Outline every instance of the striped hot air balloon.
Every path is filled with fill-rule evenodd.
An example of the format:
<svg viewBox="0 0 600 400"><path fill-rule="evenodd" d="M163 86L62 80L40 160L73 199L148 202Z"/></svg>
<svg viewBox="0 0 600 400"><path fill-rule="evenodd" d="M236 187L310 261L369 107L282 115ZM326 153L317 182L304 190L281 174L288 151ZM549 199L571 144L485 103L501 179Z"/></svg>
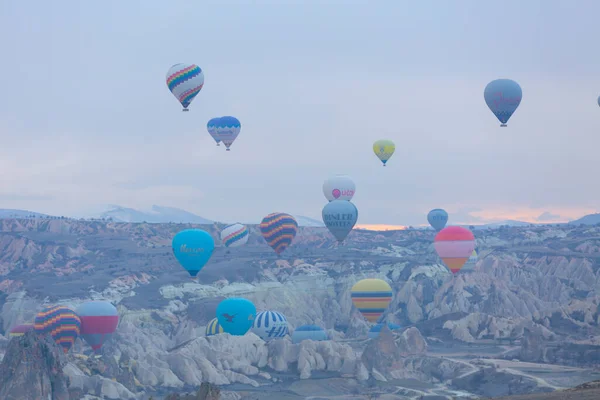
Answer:
<svg viewBox="0 0 600 400"><path fill-rule="evenodd" d="M298 225L296 220L291 215L284 213L273 213L264 217L260 225L260 228L262 235L266 241L274 250L277 254L281 254L292 242L297 233Z"/></svg>
<svg viewBox="0 0 600 400"><path fill-rule="evenodd" d="M91 346L94 351L98 351L106 341L111 338L117 327L119 320L117 309L109 302L103 301L90 301L79 306L76 311L81 320L81 330L80 334L85 341Z"/></svg>
<svg viewBox="0 0 600 400"><path fill-rule="evenodd" d="M249 236L249 232L247 227L239 223L235 223L224 228L220 233L220 237L225 247L236 247L241 246L247 243Z"/></svg>
<svg viewBox="0 0 600 400"><path fill-rule="evenodd" d="M65 306L52 306L44 309L36 315L34 327L35 331L41 334L50 334L54 341L62 347L64 352L67 353L80 333L81 321L75 311Z"/></svg>
<svg viewBox="0 0 600 400"><path fill-rule="evenodd" d="M363 279L355 284L351 290L351 296L353 304L359 311L365 319L371 322L376 322L387 308L392 299L392 290L388 283L380 279Z"/></svg>
<svg viewBox="0 0 600 400"><path fill-rule="evenodd" d="M166 77L166 82L169 89L181 104L183 107L183 111L188 111L188 107L194 98L195 98L202 88L204 83L204 75L200 67L194 64L186 64L180 63L172 66L168 71Z"/></svg>
<svg viewBox="0 0 600 400"><path fill-rule="evenodd" d="M288 325L286 317L282 314L276 311L262 311L256 315L252 328L252 332L266 341L286 336L288 333Z"/></svg>
<svg viewBox="0 0 600 400"><path fill-rule="evenodd" d="M304 340L323 341L328 340L328 336L324 329L318 326L314 325L304 325L295 329L292 335L292 341L294 344L302 342Z"/></svg>
<svg viewBox="0 0 600 400"><path fill-rule="evenodd" d="M475 238L471 231L465 228L457 226L449 226L437 233L434 242L435 249L439 256L454 275L462 268L474 251L475 245Z"/></svg>
<svg viewBox="0 0 600 400"><path fill-rule="evenodd" d="M205 334L206 336L210 336L219 334L224 333L224 331L222 327L219 323L217 318L213 318L208 324L206 328Z"/></svg>
<svg viewBox="0 0 600 400"><path fill-rule="evenodd" d="M34 324L21 324L14 326L9 332L9 337L18 337L23 335L27 332L33 329L34 329Z"/></svg>

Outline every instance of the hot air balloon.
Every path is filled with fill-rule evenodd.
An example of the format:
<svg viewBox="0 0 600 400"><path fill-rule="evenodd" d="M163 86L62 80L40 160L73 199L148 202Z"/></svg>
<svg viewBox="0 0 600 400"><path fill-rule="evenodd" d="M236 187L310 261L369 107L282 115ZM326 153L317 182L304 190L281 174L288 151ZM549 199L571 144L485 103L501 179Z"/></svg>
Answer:
<svg viewBox="0 0 600 400"><path fill-rule="evenodd" d="M94 351L98 351L106 341L111 338L117 327L119 319L117 310L110 302L104 301L91 301L82 304L77 308L76 312L81 321L80 335L92 348Z"/></svg>
<svg viewBox="0 0 600 400"><path fill-rule="evenodd" d="M434 243L435 250L448 268L455 274L462 268L475 248L475 240L471 231L465 228L457 226L449 226L438 232L435 238Z"/></svg>
<svg viewBox="0 0 600 400"><path fill-rule="evenodd" d="M489 83L484 90L484 98L487 105L501 123L500 127L506 127L506 124L518 107L522 98L522 89L518 83L509 79L498 79Z"/></svg>
<svg viewBox="0 0 600 400"><path fill-rule="evenodd" d="M388 283L380 279L363 279L355 284L351 290L351 297L354 305L368 322L376 322L385 311L392 299L392 290Z"/></svg>
<svg viewBox="0 0 600 400"><path fill-rule="evenodd" d="M18 337L23 335L27 332L34 329L34 324L21 324L14 326L9 332L9 337Z"/></svg>
<svg viewBox="0 0 600 400"><path fill-rule="evenodd" d="M371 327L368 333L368 338L373 339L378 337L382 328L383 328L384 324L380 323ZM391 331L400 329L401 327L402 326L396 324L390 323L386 324Z"/></svg>
<svg viewBox="0 0 600 400"><path fill-rule="evenodd" d="M460 270L461 273L464 273L473 271L475 267L478 260L478 255L475 249L472 253L471 255L468 259L467 261Z"/></svg>
<svg viewBox="0 0 600 400"><path fill-rule="evenodd" d="M208 232L197 229L190 229L178 232L174 237L172 243L173 253L183 268L187 270L193 279L209 260L215 247L214 240Z"/></svg>
<svg viewBox="0 0 600 400"><path fill-rule="evenodd" d="M224 116L215 121L216 134L220 141L222 141L226 147L226 151L230 151L230 147L236 139L239 134L241 129L241 125L240 121L236 118L231 116Z"/></svg>
<svg viewBox="0 0 600 400"><path fill-rule="evenodd" d="M207 122L207 128L208 132L211 136L216 142L217 146L220 146L220 141L221 141L218 135L217 129L217 125L219 118L213 118Z"/></svg>
<svg viewBox="0 0 600 400"><path fill-rule="evenodd" d="M448 220L448 214L445 210L441 209L433 209L428 213L427 218L428 222L435 230L439 231L444 228Z"/></svg>
<svg viewBox="0 0 600 400"><path fill-rule="evenodd" d="M342 200L335 200L325 205L322 211L322 217L326 226L336 239L340 242L342 242L353 228L357 221L358 215L358 211L354 204L348 201Z"/></svg>
<svg viewBox="0 0 600 400"><path fill-rule="evenodd" d="M188 107L192 101L200 91L202 89L204 82L204 75L200 67L194 64L188 64L180 63L172 66L167 73L166 78L167 85L172 94L176 97L183 107L183 111L189 111Z"/></svg>
<svg viewBox="0 0 600 400"><path fill-rule="evenodd" d="M235 223L226 227L222 230L220 234L221 240L226 247L236 247L241 246L247 243L249 236L249 232L246 226L239 223Z"/></svg>
<svg viewBox="0 0 600 400"><path fill-rule="evenodd" d="M395 151L395 144L390 140L377 140L373 145L373 150L375 154L382 162L385 167L388 160L389 160Z"/></svg>
<svg viewBox="0 0 600 400"><path fill-rule="evenodd" d="M52 306L44 309L36 315L34 327L35 331L41 334L50 334L54 341L63 348L64 353L67 353L80 333L81 321L76 312L69 308L64 306Z"/></svg>
<svg viewBox="0 0 600 400"><path fill-rule="evenodd" d="M328 340L328 336L326 332L321 327L314 325L304 325L295 329L292 335L292 342L295 344L300 343L305 340L319 341L323 341Z"/></svg>
<svg viewBox="0 0 600 400"><path fill-rule="evenodd" d="M245 334L252 326L256 315L256 309L254 305L251 301L244 298L230 298L222 301L218 306L216 312L218 321L225 332L232 335L241 336Z"/></svg>
<svg viewBox="0 0 600 400"><path fill-rule="evenodd" d="M339 200L345 200L350 201L354 195L355 191L355 185L353 181L350 177L343 175L337 175L326 180L323 185L323 192L328 201Z"/></svg>
<svg viewBox="0 0 600 400"><path fill-rule="evenodd" d="M280 338L286 336L288 333L288 325L286 317L282 314L276 311L262 311L256 315L251 331L264 340L269 341L276 338Z"/></svg>
<svg viewBox="0 0 600 400"><path fill-rule="evenodd" d="M208 336L224 333L223 329L219 323L217 318L213 318L208 324L206 328L205 335Z"/></svg>
<svg viewBox="0 0 600 400"><path fill-rule="evenodd" d="M268 244L272 247L277 254L281 254L292 242L297 233L298 225L295 219L291 215L284 213L273 213L264 217L260 225L260 229L263 237Z"/></svg>
<svg viewBox="0 0 600 400"><path fill-rule="evenodd" d="M600 105L600 95L598 98L598 102L597 100L599 107Z"/></svg>

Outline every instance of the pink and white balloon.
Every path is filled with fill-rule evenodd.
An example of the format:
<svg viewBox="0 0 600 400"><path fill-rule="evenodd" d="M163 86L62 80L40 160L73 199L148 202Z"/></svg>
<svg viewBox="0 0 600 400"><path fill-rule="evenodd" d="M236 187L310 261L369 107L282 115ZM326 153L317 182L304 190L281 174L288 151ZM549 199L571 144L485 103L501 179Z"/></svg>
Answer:
<svg viewBox="0 0 600 400"><path fill-rule="evenodd" d="M348 176L344 175L336 175L326 180L323 185L323 192L328 201L339 200L344 200L349 201L352 199L355 192L355 184L353 180Z"/></svg>

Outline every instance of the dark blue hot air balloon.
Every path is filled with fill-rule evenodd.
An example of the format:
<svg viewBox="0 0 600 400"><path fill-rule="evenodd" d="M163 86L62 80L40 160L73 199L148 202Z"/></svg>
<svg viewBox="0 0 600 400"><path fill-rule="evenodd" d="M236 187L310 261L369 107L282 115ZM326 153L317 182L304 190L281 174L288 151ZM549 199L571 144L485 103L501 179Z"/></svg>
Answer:
<svg viewBox="0 0 600 400"><path fill-rule="evenodd" d="M357 221L358 217L358 211L355 205L349 201L343 200L334 200L327 204L326 204L322 211L322 217L326 226L338 241L342 242L347 236L353 228Z"/></svg>
<svg viewBox="0 0 600 400"><path fill-rule="evenodd" d="M448 214L445 210L441 209L433 209L427 214L427 219L429 223L435 230L439 231L445 227L447 223L448 219Z"/></svg>
<svg viewBox="0 0 600 400"><path fill-rule="evenodd" d="M498 79L489 83L484 90L484 98L487 105L501 123L501 127L506 127L506 124L518 107L522 99L522 89L518 83L509 79Z"/></svg>

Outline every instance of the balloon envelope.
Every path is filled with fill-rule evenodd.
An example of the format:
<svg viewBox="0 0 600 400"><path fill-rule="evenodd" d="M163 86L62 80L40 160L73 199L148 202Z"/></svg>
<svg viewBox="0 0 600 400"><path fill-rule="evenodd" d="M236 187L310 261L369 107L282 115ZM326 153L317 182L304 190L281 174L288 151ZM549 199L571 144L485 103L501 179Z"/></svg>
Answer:
<svg viewBox="0 0 600 400"><path fill-rule="evenodd" d="M260 229L263 237L268 244L272 247L277 254L281 254L292 242L297 233L298 225L294 217L285 213L273 213L264 217L260 225Z"/></svg>
<svg viewBox="0 0 600 400"><path fill-rule="evenodd" d="M382 328L383 328L384 324L380 323L371 327L368 333L368 338L372 339L378 337ZM401 326L396 324L391 323L387 323L388 328L392 331L396 330L401 328Z"/></svg>
<svg viewBox="0 0 600 400"><path fill-rule="evenodd" d="M471 255L468 259L467 261L460 270L461 273L473 271L475 267L478 260L478 255L475 249L474 249Z"/></svg>
<svg viewBox="0 0 600 400"><path fill-rule="evenodd" d="M325 224L329 230L339 242L344 240L357 222L358 215L358 211L354 204L348 201L342 200L335 200L325 205L322 211L322 217Z"/></svg>
<svg viewBox="0 0 600 400"><path fill-rule="evenodd" d="M34 329L34 324L20 324L15 326L11 329L9 333L9 337L16 337L24 335L27 332Z"/></svg>
<svg viewBox="0 0 600 400"><path fill-rule="evenodd" d="M427 218L428 222L435 230L439 231L444 228L448 220L448 214L445 210L441 209L433 209L428 213Z"/></svg>
<svg viewBox="0 0 600 400"><path fill-rule="evenodd" d="M249 237L249 233L248 228L244 225L238 223L227 226L223 229L220 234L221 240L226 247L238 247L243 245L247 243Z"/></svg>
<svg viewBox="0 0 600 400"><path fill-rule="evenodd" d="M240 121L236 118L231 116L224 116L215 121L215 128L216 134L220 141L222 141L228 150L232 144L238 136L241 130L241 125Z"/></svg>
<svg viewBox="0 0 600 400"><path fill-rule="evenodd" d="M315 325L304 325L299 327L293 332L292 337L292 342L295 344L302 342L304 340L323 341L328 340L328 336L326 332L320 327Z"/></svg>
<svg viewBox="0 0 600 400"><path fill-rule="evenodd" d="M188 64L180 63L172 66L168 71L166 77L167 86L172 93L186 110L190 104L203 87L204 81L204 75L200 67L194 64Z"/></svg>
<svg viewBox="0 0 600 400"><path fill-rule="evenodd" d="M172 243L173 253L183 268L187 270L192 277L195 277L208 261L210 258L214 249L214 240L208 232L197 229L191 229L178 232L174 237Z"/></svg>
<svg viewBox="0 0 600 400"><path fill-rule="evenodd" d="M208 336L224 333L223 329L219 323L217 318L213 318L208 324L206 328L205 335Z"/></svg>
<svg viewBox="0 0 600 400"><path fill-rule="evenodd" d="M392 299L392 290L388 283L380 279L363 279L355 284L351 290L351 298L354 305L359 311L365 319L371 322L376 322L385 311Z"/></svg>
<svg viewBox="0 0 600 400"><path fill-rule="evenodd" d="M337 175L326 180L323 185L323 192L328 201L339 200L345 200L350 201L355 193L355 184L351 178L347 176L343 175Z"/></svg>
<svg viewBox="0 0 600 400"><path fill-rule="evenodd" d="M95 351L99 350L105 342L111 338L117 327L119 320L117 309L109 302L103 301L92 301L81 304L76 311L81 321L80 335Z"/></svg>
<svg viewBox="0 0 600 400"><path fill-rule="evenodd" d="M436 251L447 267L455 274L461 269L471 255L475 247L475 240L471 231L465 228L457 226L449 226L437 233L434 242L434 246Z"/></svg>
<svg viewBox="0 0 600 400"><path fill-rule="evenodd" d="M501 126L506 126L506 124L520 104L522 97L522 89L518 83L509 79L498 79L489 83L484 90L484 98L486 103L490 109L497 118L501 122Z"/></svg>
<svg viewBox="0 0 600 400"><path fill-rule="evenodd" d="M64 353L67 353L80 333L81 321L76 312L69 308L64 306L52 306L44 309L36 315L34 327L35 331L41 334L50 334L54 341L63 348Z"/></svg>
<svg viewBox="0 0 600 400"><path fill-rule="evenodd" d="M220 118L213 118L207 122L207 128L208 132L212 138L216 141L217 145L219 145L220 140L216 129L216 125L219 119Z"/></svg>
<svg viewBox="0 0 600 400"><path fill-rule="evenodd" d="M286 317L282 314L276 311L262 311L256 315L252 328L252 332L266 341L269 341L276 338L281 338L288 334L288 323Z"/></svg>
<svg viewBox="0 0 600 400"><path fill-rule="evenodd" d="M230 298L222 301L218 306L216 311L218 322L226 333L239 336L243 335L252 327L256 313L256 308L252 302L244 298Z"/></svg>
<svg viewBox="0 0 600 400"><path fill-rule="evenodd" d="M385 167L387 162L391 157L395 151L395 143L390 140L377 140L373 145L373 150L376 155L382 162Z"/></svg>

